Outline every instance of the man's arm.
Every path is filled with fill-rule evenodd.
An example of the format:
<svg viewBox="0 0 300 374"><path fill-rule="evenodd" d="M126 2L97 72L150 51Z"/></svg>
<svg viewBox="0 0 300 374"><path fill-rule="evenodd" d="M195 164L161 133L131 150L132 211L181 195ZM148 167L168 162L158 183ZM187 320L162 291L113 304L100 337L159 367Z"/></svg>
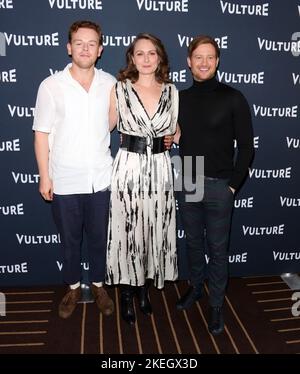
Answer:
<svg viewBox="0 0 300 374"><path fill-rule="evenodd" d="M52 181L49 176L49 149L48 136L50 134L38 131L35 131L34 143L34 147L40 178L39 187L39 191L44 199L48 201L53 201L53 185Z"/></svg>
<svg viewBox="0 0 300 374"><path fill-rule="evenodd" d="M56 110L53 96L47 84L48 80L44 80L41 84L38 91L35 109L35 113L33 127L34 132L35 130L34 141L34 147L40 178L39 187L39 191L45 200L50 201L53 199L53 183L49 176L49 148L48 137L52 130L53 125L55 121L55 116Z"/></svg>
<svg viewBox="0 0 300 374"><path fill-rule="evenodd" d="M239 187L248 173L248 169L252 160L254 154L253 139L253 132L250 108L248 103L244 96L239 92L234 95L233 102L233 120L234 132L235 138L237 142L237 149L238 151L233 173L231 178L229 182L229 185L233 191L239 188Z"/></svg>

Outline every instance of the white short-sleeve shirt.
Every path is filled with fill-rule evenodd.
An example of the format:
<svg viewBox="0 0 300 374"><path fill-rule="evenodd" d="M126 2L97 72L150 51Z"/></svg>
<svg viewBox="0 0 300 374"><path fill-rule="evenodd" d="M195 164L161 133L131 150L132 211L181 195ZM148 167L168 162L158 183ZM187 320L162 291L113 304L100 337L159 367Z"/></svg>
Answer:
<svg viewBox="0 0 300 374"><path fill-rule="evenodd" d="M70 71L71 63L62 71L45 79L41 84L39 88L36 103L33 130L42 132L49 133L49 174L53 182L54 193L63 195L70 194L91 193L107 188L110 184L112 165L112 159L110 149L110 136L108 115L109 111L110 91L116 81L113 76L101 70L96 69L89 93L72 77Z"/></svg>

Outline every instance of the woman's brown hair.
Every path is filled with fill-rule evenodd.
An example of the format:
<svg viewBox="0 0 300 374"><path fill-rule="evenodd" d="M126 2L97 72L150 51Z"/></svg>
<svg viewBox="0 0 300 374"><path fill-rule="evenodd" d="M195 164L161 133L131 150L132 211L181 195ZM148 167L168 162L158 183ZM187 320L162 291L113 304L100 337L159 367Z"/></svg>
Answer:
<svg viewBox="0 0 300 374"><path fill-rule="evenodd" d="M160 39L151 34L147 33L140 33L131 44L128 48L126 52L126 62L127 66L123 69L121 69L118 75L118 80L123 81L127 79L134 83L138 80L139 74L133 62L134 49L138 41L143 39L151 41L154 45L157 53L159 57L159 63L157 68L155 72L155 78L158 83L165 83L170 82L169 77L169 66L168 57L164 47Z"/></svg>

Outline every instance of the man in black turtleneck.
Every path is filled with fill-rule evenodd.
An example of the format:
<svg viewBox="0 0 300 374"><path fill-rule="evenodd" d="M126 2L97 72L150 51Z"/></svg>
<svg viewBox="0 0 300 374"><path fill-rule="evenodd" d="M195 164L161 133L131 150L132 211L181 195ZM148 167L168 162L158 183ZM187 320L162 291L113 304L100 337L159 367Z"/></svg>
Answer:
<svg viewBox="0 0 300 374"><path fill-rule="evenodd" d="M192 156L193 160L193 182L196 177L195 160L197 156L204 156L204 191L203 200L196 202L188 202L185 191L180 204L180 209L182 220L186 235L186 243L190 275L190 287L176 304L177 310L183 310L188 308L202 296L206 265L204 247L207 242L209 261L208 266L209 296L210 312L208 328L213 335L217 335L223 331L224 325L222 308L228 276L228 245L234 196L235 191L239 188L248 171L248 168L253 156L253 133L249 106L243 95L237 90L219 82L215 78L216 71L219 61L220 50L215 40L207 36L199 36L192 41L188 49L188 64L194 79L193 84L190 88L180 92L179 116L178 120L181 131L179 144L181 157ZM237 143L237 154L234 160L234 139Z"/></svg>

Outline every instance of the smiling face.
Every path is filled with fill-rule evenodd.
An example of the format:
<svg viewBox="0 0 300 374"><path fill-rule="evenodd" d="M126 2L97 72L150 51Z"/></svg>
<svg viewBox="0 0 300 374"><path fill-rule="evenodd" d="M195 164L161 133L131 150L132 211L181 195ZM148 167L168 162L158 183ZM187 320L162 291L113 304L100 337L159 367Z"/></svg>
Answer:
<svg viewBox="0 0 300 374"><path fill-rule="evenodd" d="M150 75L154 74L160 62L160 59L155 46L150 40L145 39L141 39L137 41L137 42L134 48L132 60L139 74L146 75Z"/></svg>
<svg viewBox="0 0 300 374"><path fill-rule="evenodd" d="M215 48L212 44L208 43L204 43L206 44L201 44L195 49L190 57L188 57L187 61L192 73L194 79L201 82L202 81L209 80L215 76L217 67L219 62L219 58L217 56Z"/></svg>
<svg viewBox="0 0 300 374"><path fill-rule="evenodd" d="M72 34L71 42L67 44L68 54L72 56L72 63L80 68L85 69L91 68L95 63L97 59L100 55L103 48L100 44L98 35L96 31L92 29L86 28L80 28Z"/></svg>

